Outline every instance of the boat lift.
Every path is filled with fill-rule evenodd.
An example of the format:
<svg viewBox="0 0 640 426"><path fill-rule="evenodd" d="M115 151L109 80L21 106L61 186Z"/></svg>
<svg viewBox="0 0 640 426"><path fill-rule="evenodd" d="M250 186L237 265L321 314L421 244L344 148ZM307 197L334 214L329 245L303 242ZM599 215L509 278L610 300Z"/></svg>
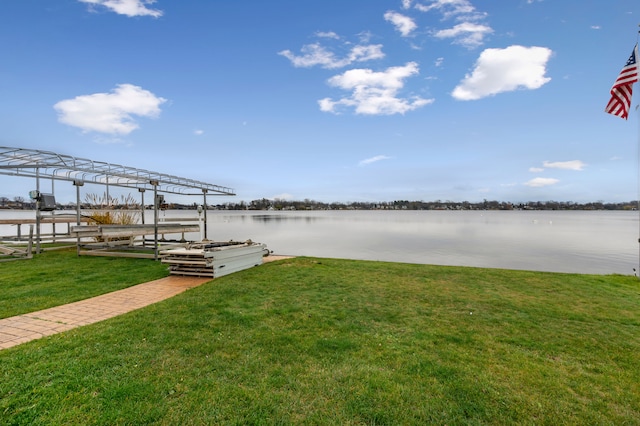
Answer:
<svg viewBox="0 0 640 426"><path fill-rule="evenodd" d="M200 181L152 171L65 155L47 151L21 148L0 146L0 175L34 178L36 189L30 192L30 197L36 202L35 245L35 252L39 254L41 239L40 226L43 212L55 210L55 195L41 192L41 179L51 179L53 192L53 181L62 181L71 182L76 188L76 226L81 226L81 213L80 188L86 183L98 184L106 186L107 199L110 186L137 189L141 195L142 219L144 226L144 195L147 190L153 192L154 220L154 258L158 260L158 212L164 194L199 195L203 196L204 235L207 236L207 195L236 196L233 189Z"/></svg>

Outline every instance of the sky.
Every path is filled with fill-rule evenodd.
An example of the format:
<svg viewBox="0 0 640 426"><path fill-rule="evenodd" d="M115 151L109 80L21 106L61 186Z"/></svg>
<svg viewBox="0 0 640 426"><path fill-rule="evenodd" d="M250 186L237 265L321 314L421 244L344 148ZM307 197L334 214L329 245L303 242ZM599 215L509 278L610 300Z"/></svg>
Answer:
<svg viewBox="0 0 640 426"><path fill-rule="evenodd" d="M636 0L244 0L5 0L0 3L0 146L34 149L159 172L232 188L237 196L213 199L210 203L273 199L339 202L414 200L527 202L532 201L619 202L637 199L640 128L636 107L640 99L637 83L628 121L604 112L611 87L639 39L640 3ZM0 197L27 197L34 180L0 175ZM57 201L75 201L75 190L69 182L55 184Z"/></svg>

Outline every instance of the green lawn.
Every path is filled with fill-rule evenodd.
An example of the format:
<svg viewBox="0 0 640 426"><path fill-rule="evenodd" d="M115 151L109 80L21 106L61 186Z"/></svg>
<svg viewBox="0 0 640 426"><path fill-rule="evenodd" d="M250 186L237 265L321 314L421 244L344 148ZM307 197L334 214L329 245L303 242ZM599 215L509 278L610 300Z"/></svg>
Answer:
<svg viewBox="0 0 640 426"><path fill-rule="evenodd" d="M161 424L166 425L251 424L451 424L576 424L640 424L640 283L636 277L562 274L325 259L297 258L271 263L216 279L168 300L116 318L0 351L0 424Z"/></svg>
<svg viewBox="0 0 640 426"><path fill-rule="evenodd" d="M160 263L142 259L77 256L75 248L49 251L36 255L31 260L19 260L0 263L0 319L47 308L84 299L163 277L168 275L167 266Z"/></svg>

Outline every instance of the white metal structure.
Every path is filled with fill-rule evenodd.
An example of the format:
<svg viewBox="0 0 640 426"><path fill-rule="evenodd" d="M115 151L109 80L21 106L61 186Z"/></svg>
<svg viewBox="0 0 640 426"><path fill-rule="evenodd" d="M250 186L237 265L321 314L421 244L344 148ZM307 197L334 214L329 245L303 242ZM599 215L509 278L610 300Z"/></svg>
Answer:
<svg viewBox="0 0 640 426"><path fill-rule="evenodd" d="M36 197L39 192L41 178L71 182L77 187L77 201L78 225L80 225L80 187L85 183L101 184L107 187L112 186L138 189L143 198L142 204L144 207L144 192L151 189L154 193L154 224L157 229L158 217L158 193L168 193L186 195L202 195L204 210L204 231L206 236L206 194L231 196L235 195L233 189L200 181L157 172L109 163L97 161L46 151L21 148L0 146L0 174L4 175L36 178ZM36 208L36 253L40 248L40 209ZM157 259L157 230L155 240L155 250Z"/></svg>

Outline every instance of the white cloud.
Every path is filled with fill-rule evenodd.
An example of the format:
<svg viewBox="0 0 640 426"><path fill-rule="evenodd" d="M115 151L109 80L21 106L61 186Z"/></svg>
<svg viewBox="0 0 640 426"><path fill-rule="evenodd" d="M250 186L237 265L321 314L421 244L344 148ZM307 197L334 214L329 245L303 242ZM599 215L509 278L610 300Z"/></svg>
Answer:
<svg viewBox="0 0 640 426"><path fill-rule="evenodd" d="M414 62L409 62L405 66L397 67L391 67L382 72L375 72L369 69L353 69L329 79L328 83L332 86L352 91L352 96L335 101L327 98L318 101L322 111L336 113L339 107L354 107L357 114L376 115L390 115L410 111L431 103L434 99L425 99L415 96L408 99L398 97L398 93L404 86L404 79L419 73L418 65Z"/></svg>
<svg viewBox="0 0 640 426"><path fill-rule="evenodd" d="M415 5L416 9L423 12L428 12L434 10L438 11L442 14L444 19L449 19L454 18L461 21L478 20L484 18L486 14L478 12L472 4L467 0L433 0L425 2L426 4L419 3Z"/></svg>
<svg viewBox="0 0 640 426"><path fill-rule="evenodd" d="M393 11L389 11L384 14L384 19L392 23L396 29L404 37L409 36L417 27L414 21L409 17Z"/></svg>
<svg viewBox="0 0 640 426"><path fill-rule="evenodd" d="M544 161L542 165L546 168L551 168L567 170L582 171L586 164L579 160L571 160L573 161L558 162L554 162Z"/></svg>
<svg viewBox="0 0 640 426"><path fill-rule="evenodd" d="M487 17L487 13L482 13L476 10L474 6L467 0L431 0L427 1L419 2L413 7L417 10L423 12L436 12L442 15L443 20L453 19L458 24L451 28L434 31L432 33L435 37L443 39L449 38L453 38L453 43L462 45L470 48L474 48L484 43L485 36L493 32L492 28L482 22ZM411 2L403 3L406 8L410 8Z"/></svg>
<svg viewBox="0 0 640 426"><path fill-rule="evenodd" d="M137 86L129 84L120 84L110 93L100 93L79 96L72 99L63 100L55 104L54 108L58 113L59 122L79 128L86 132L93 131L102 133L126 135L139 127L132 116L148 117L153 118L157 117L161 111L159 106L167 100L156 96L152 93Z"/></svg>
<svg viewBox="0 0 640 426"><path fill-rule="evenodd" d="M371 164L379 161L386 160L392 158L384 155L379 155L361 161L359 162L359 166L363 166Z"/></svg>
<svg viewBox="0 0 640 426"><path fill-rule="evenodd" d="M146 6L155 3L155 0L79 0L79 1L93 6L94 5L103 6L118 14L125 15L129 17L140 16L146 16L159 17L163 15L162 10L150 9Z"/></svg>
<svg viewBox="0 0 640 426"><path fill-rule="evenodd" d="M200 129L196 129L195 131L194 129L194 135L199 136L204 134L204 131Z"/></svg>
<svg viewBox="0 0 640 426"><path fill-rule="evenodd" d="M486 49L481 54L472 73L466 75L464 80L451 92L453 97L460 100L474 100L504 92L513 91L520 88L537 89L552 79L545 77L547 63L552 53L550 49L542 47L527 47L515 45L502 49Z"/></svg>
<svg viewBox="0 0 640 426"><path fill-rule="evenodd" d="M528 171L535 173L539 173L544 171L544 168L532 167L528 169L530 170Z"/></svg>
<svg viewBox="0 0 640 426"><path fill-rule="evenodd" d="M542 187L549 186L557 184L560 180L553 178L545 178L539 177L531 180L523 184L530 187Z"/></svg>
<svg viewBox="0 0 640 426"><path fill-rule="evenodd" d="M357 34L360 41L360 43L365 44L369 43L372 38L373 38L373 34L369 31L363 31L358 34Z"/></svg>
<svg viewBox="0 0 640 426"><path fill-rule="evenodd" d="M323 38L337 39L341 38L336 33L332 31L327 32L323 32L320 31L316 32L316 36Z"/></svg>
<svg viewBox="0 0 640 426"><path fill-rule="evenodd" d="M324 68L330 69L341 68L356 62L362 62L370 60L383 58L385 56L382 50L382 45L357 45L351 48L351 49L345 58L339 58L332 52L317 42L309 45L304 45L301 49L302 54L298 56L288 49L277 53L289 59L294 66L308 68L318 65Z"/></svg>
<svg viewBox="0 0 640 426"><path fill-rule="evenodd" d="M434 36L441 39L448 38L453 38L455 39L454 43L462 45L466 47L473 48L483 44L485 35L492 33L493 29L488 26L469 22L464 22L449 29L441 30L434 32Z"/></svg>

